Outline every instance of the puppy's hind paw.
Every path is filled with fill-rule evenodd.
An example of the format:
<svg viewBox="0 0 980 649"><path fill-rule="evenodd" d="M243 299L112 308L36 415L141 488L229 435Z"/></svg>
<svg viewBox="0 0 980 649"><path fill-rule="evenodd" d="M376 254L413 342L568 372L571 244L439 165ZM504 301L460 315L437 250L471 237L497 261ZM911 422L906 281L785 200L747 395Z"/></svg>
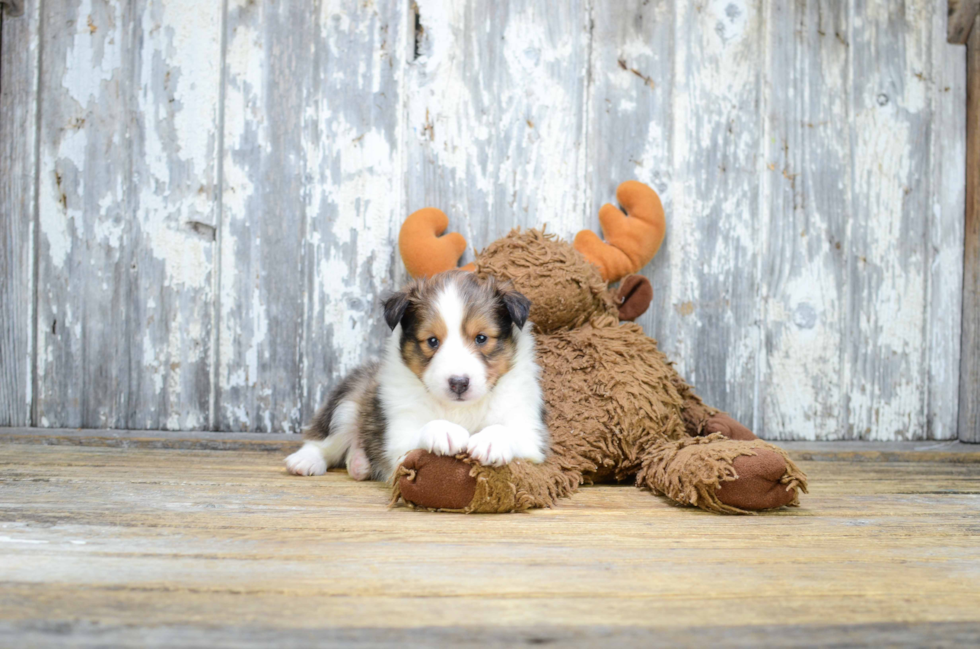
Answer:
<svg viewBox="0 0 980 649"><path fill-rule="evenodd" d="M310 476L323 475L327 470L326 462L320 450L314 446L307 443L297 451L286 458L285 463L287 471L293 475L306 476Z"/></svg>
<svg viewBox="0 0 980 649"><path fill-rule="evenodd" d="M354 480L362 481L370 479L371 475L371 465L364 450L357 445L349 451L346 464L348 473Z"/></svg>

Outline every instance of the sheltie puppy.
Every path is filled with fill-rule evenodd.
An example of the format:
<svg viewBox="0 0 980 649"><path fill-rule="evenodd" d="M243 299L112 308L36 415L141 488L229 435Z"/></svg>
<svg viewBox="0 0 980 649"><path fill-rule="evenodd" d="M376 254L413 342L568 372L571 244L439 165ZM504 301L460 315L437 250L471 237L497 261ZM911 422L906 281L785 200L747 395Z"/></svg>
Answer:
<svg viewBox="0 0 980 649"><path fill-rule="evenodd" d="M544 461L549 442L531 324L527 322L531 302L506 284L460 271L449 271L430 278L416 280L384 301L384 316L392 332L381 360L358 367L338 385L305 432L305 442L302 448L285 459L288 472L298 475L318 475L345 462L349 474L357 480L387 480L410 450L423 449L442 455L467 454L483 465L502 466L517 458L536 463Z"/></svg>

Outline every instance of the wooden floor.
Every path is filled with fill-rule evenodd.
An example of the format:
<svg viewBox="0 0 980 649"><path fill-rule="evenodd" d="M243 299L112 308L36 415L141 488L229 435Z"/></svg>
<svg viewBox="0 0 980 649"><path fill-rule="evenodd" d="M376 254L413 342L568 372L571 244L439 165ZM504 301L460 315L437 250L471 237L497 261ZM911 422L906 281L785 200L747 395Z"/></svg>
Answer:
<svg viewBox="0 0 980 649"><path fill-rule="evenodd" d="M434 514L387 507L387 489L378 483L356 483L340 471L318 478L288 477L281 468L281 451L272 443L264 451L24 444L0 442L0 645L295 645L352 643L366 646L563 644L592 646L731 645L911 644L978 645L980 637L980 454L945 453L909 462L858 454L801 462L813 488L801 507L754 517L726 517L674 506L629 486L588 487L553 510L494 516Z"/></svg>

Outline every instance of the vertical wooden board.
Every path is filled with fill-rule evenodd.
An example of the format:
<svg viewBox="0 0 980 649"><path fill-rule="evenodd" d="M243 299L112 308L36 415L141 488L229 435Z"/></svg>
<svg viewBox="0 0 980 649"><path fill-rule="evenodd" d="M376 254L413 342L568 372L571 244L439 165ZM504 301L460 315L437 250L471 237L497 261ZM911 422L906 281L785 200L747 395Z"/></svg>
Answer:
<svg viewBox="0 0 980 649"><path fill-rule="evenodd" d="M520 0L491 3L474 1L418 0L415 59L407 73L406 190L408 210L435 205L450 215L450 228L463 234L472 248L481 249L516 225L531 227L549 224L549 230L568 237L585 224L585 175L587 167L584 112L588 69L589 27L587 6L583 0L560 3Z"/></svg>
<svg viewBox="0 0 980 649"><path fill-rule="evenodd" d="M347 0L320 5L313 63L313 83L303 115L303 142L306 166L304 196L307 219L303 253L304 313L301 417L305 424L344 375L365 360L378 357L390 333L382 315L382 297L396 287L403 268L397 252L397 234L405 215L403 187L415 179L405 177L403 155L404 95L402 83L410 47L409 3L399 0L376 0L368 5L358 0Z"/></svg>
<svg viewBox="0 0 980 649"><path fill-rule="evenodd" d="M961 330L966 170L966 47L949 44L946 39L946 0L934 0L935 6L932 22L932 84L928 87L932 105L930 151L930 202L927 213L929 226L928 255L927 356L928 402L926 437L933 439L956 439L958 426Z"/></svg>
<svg viewBox="0 0 980 649"><path fill-rule="evenodd" d="M131 428L197 430L209 428L211 380L212 276L214 263L220 103L222 10L219 2L199 3L192 0L150 0L141 9L139 19L139 64L134 88L137 99L133 135L134 212L139 226L137 273L133 278L132 318L128 327L132 344L142 347L143 354L133 354L130 363Z"/></svg>
<svg viewBox="0 0 980 649"><path fill-rule="evenodd" d="M0 21L0 232L3 238L0 242L0 426L25 426L31 423L32 382L33 372L34 250L37 94L39 55L39 1L28 0L20 17L1 16Z"/></svg>
<svg viewBox="0 0 980 649"><path fill-rule="evenodd" d="M131 178L126 133L132 110L130 87L132 41L128 26L133 17L119 6L85 0L53 0L43 3L44 40L41 47L44 70L41 79L42 110L40 131L37 351L36 423L46 427L125 427L128 404L129 355L134 350L123 323L130 317L127 287L133 259L134 224L127 211Z"/></svg>
<svg viewBox="0 0 980 649"><path fill-rule="evenodd" d="M315 24L303 2L260 3L229 1L226 29L227 46L224 109L223 193L220 232L219 336L216 417L218 430L284 431L295 427L300 420L301 346L303 307L302 262L304 230L302 119L311 82Z"/></svg>
<svg viewBox="0 0 980 649"><path fill-rule="evenodd" d="M959 395L958 436L962 441L980 443L980 18L977 18L968 40L967 55L967 128L966 205L964 227L961 352Z"/></svg>
<svg viewBox="0 0 980 649"><path fill-rule="evenodd" d="M245 0L229 4L222 231L217 426L222 430L297 431L342 373L378 349L385 333L375 298L389 288L398 223L402 217L399 124L401 120L400 76L405 55L404 2L319 2L256 3Z"/></svg>
<svg viewBox="0 0 980 649"><path fill-rule="evenodd" d="M630 2L605 3L595 11L591 63L591 83L588 108L589 126L588 152L590 173L586 177L591 198L585 226L599 233L598 210L606 201L615 204L617 184L632 178L647 183L658 192L665 207L667 230L665 241L654 260L641 271L652 283L654 290L653 301L647 312L637 321L649 335L654 336L682 368L690 367L676 354L680 323L690 314L677 308L682 302L671 291L676 258L681 252L675 245L684 237L676 228L686 227L685 216L677 213L673 197L674 172L672 150L674 69L675 33L675 2L638 0Z"/></svg>
<svg viewBox="0 0 980 649"><path fill-rule="evenodd" d="M848 16L846 4L826 0L793 3L771 2L767 5L766 118L763 146L765 166L762 171L766 217L760 242L761 263L760 286L763 309L763 360L759 385L762 421L760 434L772 439L833 439L841 437L843 418L841 411L841 324L845 292L844 247L849 211L851 153L848 123Z"/></svg>
<svg viewBox="0 0 980 649"><path fill-rule="evenodd" d="M848 427L844 436L865 439L916 439L926 435L926 335L928 248L931 181L929 169L932 16L935 9L933 0L916 0L906 3L853 1L849 42L851 53L851 112L849 117L853 151L852 181L852 214L847 235L847 295L843 381Z"/></svg>
<svg viewBox="0 0 980 649"><path fill-rule="evenodd" d="M755 421L760 309L757 291L758 282L760 203L758 185L762 123L760 103L763 59L762 10L759 2L729 0L702 4L679 3L677 7L673 81L671 142L672 174L668 265L670 282L666 301L674 323L658 334L663 348L708 403L726 410L750 427Z"/></svg>
<svg viewBox="0 0 980 649"><path fill-rule="evenodd" d="M42 426L199 429L207 426L210 386L210 292L214 221L211 204L215 182L220 73L220 8L176 0L120 3L91 0L53 0L44 4L44 25L39 195L37 421Z"/></svg>

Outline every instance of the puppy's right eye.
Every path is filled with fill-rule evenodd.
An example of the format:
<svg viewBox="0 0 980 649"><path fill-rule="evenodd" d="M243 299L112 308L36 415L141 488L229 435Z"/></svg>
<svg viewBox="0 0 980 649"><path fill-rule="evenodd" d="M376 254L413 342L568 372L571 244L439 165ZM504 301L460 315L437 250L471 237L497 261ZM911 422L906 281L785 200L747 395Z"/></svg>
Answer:
<svg viewBox="0 0 980 649"><path fill-rule="evenodd" d="M426 342L430 347L430 348L434 349L438 347L439 343L439 342L438 338L434 337L429 337Z"/></svg>

